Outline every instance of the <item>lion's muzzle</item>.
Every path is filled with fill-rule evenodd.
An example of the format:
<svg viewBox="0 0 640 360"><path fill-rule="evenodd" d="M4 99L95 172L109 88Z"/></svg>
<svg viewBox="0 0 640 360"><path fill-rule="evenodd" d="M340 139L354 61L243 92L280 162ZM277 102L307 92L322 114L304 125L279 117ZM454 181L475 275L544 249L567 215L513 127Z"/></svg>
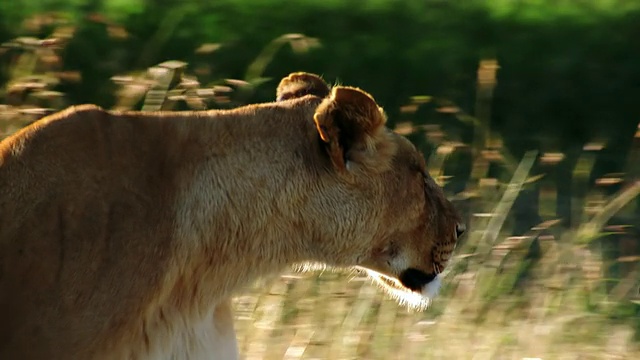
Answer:
<svg viewBox="0 0 640 360"><path fill-rule="evenodd" d="M437 295L440 287L440 279L438 275L434 273L428 274L420 270L413 268L409 268L401 273L399 279L403 286L411 290L420 294L424 297L431 299Z"/></svg>
<svg viewBox="0 0 640 360"><path fill-rule="evenodd" d="M421 292L424 286L430 283L436 278L437 274L428 274L420 270L413 268L409 268L401 273L399 279L402 284L406 287L416 292Z"/></svg>

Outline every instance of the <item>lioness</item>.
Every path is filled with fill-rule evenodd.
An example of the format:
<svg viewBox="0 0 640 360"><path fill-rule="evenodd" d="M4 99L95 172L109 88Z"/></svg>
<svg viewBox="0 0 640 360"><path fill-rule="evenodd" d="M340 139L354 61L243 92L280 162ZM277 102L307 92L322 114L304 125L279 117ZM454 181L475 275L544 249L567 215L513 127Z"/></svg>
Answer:
<svg viewBox="0 0 640 360"><path fill-rule="evenodd" d="M357 266L368 270L381 281L397 290L430 296L463 228L451 204L427 173L423 159L409 141L385 128L385 114L370 95L356 88L337 86L330 89L318 76L296 72L280 82L275 103L251 105L232 110L192 112L108 112L94 106L77 106L41 119L0 143L0 359L233 359L238 357L230 301L238 289L263 275L276 273L297 262L320 262L333 266Z"/></svg>

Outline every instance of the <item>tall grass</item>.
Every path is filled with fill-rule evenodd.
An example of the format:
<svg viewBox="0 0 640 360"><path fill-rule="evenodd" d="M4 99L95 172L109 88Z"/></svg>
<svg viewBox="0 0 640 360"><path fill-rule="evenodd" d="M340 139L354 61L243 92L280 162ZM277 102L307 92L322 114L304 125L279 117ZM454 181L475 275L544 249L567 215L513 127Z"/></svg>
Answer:
<svg viewBox="0 0 640 360"><path fill-rule="evenodd" d="M444 292L425 312L409 311L385 296L366 278L346 271L288 272L275 281L256 283L235 299L237 327L241 351L247 359L496 359L549 358L567 359L640 358L640 293L638 224L639 166L640 140L631 149L629 166L625 174L612 174L591 183L594 156L603 145L587 144L568 181L572 182L572 220L559 218L555 212L559 199L558 184L548 175L563 164L564 154L532 151L519 159L502 146L502 138L490 130L492 93L496 85L497 60L487 59L479 64L476 110L473 116L448 101L429 96L414 96L402 112L410 114L426 104L435 104L435 111L451 114L459 126L471 127L475 135L468 145L436 124L398 123L397 132L425 138L434 150L429 155L429 171L444 186L462 175L466 188L450 196L463 212L470 229L447 271ZM184 62L173 61L113 78L119 88L115 109L166 110L192 108L232 107L242 104L246 94L265 82L264 69L276 50L287 43L299 49L317 45L317 41L295 33L276 38L251 65L244 79L225 79L202 85ZM50 112L66 106L64 94L54 90L60 82L81 81L75 74L59 72L61 42L55 39L20 38L3 45L0 56L13 56L11 78L1 91L5 104L0 106L0 130L4 136ZM541 221L514 237L521 199L539 205L527 209ZM621 189L614 194L606 189L614 185ZM470 157L469 163L459 162L462 155Z"/></svg>

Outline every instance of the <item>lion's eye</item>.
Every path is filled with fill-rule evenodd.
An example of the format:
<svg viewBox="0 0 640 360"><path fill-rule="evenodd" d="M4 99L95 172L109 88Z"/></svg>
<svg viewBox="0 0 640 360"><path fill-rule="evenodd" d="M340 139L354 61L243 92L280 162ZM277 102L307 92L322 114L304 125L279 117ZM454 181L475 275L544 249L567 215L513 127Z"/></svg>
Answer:
<svg viewBox="0 0 640 360"><path fill-rule="evenodd" d="M466 227L465 224L459 223L457 223L455 229L456 235L456 239L461 237L464 233L466 231Z"/></svg>

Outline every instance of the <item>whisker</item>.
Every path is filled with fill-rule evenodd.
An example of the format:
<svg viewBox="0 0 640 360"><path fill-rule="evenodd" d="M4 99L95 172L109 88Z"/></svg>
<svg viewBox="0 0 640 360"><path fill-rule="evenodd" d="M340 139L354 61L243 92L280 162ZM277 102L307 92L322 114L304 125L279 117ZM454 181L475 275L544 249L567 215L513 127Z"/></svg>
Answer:
<svg viewBox="0 0 640 360"><path fill-rule="evenodd" d="M420 311L425 310L431 303L432 299L410 290L405 287L396 279L369 269L357 267L358 269L365 272L372 281L382 289L383 289L385 293L395 300L401 305L413 310Z"/></svg>

